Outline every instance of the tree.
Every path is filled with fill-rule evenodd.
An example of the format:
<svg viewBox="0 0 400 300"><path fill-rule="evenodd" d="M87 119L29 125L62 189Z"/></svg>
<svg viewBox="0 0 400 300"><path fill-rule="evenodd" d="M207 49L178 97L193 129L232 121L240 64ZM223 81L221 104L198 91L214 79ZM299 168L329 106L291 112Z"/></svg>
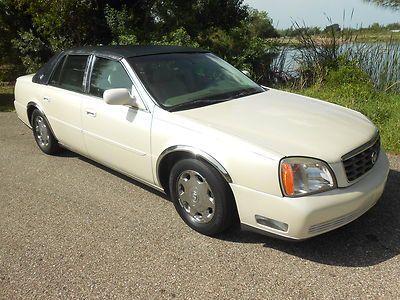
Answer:
<svg viewBox="0 0 400 300"><path fill-rule="evenodd" d="M5 60L13 61L13 60L17 59L17 55L10 45L10 41L18 36L18 31L22 28L29 28L32 22L31 18L28 15L22 14L20 10L14 5L14 1L10 0L0 0L0 40L0 64Z"/></svg>
<svg viewBox="0 0 400 300"><path fill-rule="evenodd" d="M21 10L21 14L29 15L32 21L30 28L34 33L47 42L51 50L56 51L66 47L76 46L88 44L96 44L104 41L109 42L110 34L107 25L104 21L104 5L103 1L93 0L65 0L61 1L43 0L34 1L28 0L14 0L14 6Z"/></svg>
<svg viewBox="0 0 400 300"><path fill-rule="evenodd" d="M15 57L18 64L23 64L27 72L33 72L55 52L75 46L103 44L167 44L193 46L207 48L223 57L240 68L246 68L257 73L266 70L266 51L270 46L265 38L278 36L267 13L251 9L241 0L81 0L64 0L60 1L46 0L0 0L0 33L2 37L0 41L0 57Z"/></svg>
<svg viewBox="0 0 400 300"><path fill-rule="evenodd" d="M381 28L380 24L376 22L375 22L369 26L370 29L375 30L380 30Z"/></svg>
<svg viewBox="0 0 400 300"><path fill-rule="evenodd" d="M391 8L396 10L400 10L400 0L363 0L366 2L372 2L378 5Z"/></svg>
<svg viewBox="0 0 400 300"><path fill-rule="evenodd" d="M156 34L164 35L179 28L184 28L190 36L195 37L200 33L211 28L220 28L224 30L228 30L237 26L248 16L247 6L243 5L243 0L156 0L152 2L151 13L153 20L153 26L156 30L152 31Z"/></svg>
<svg viewBox="0 0 400 300"><path fill-rule="evenodd" d="M265 11L258 11L257 9L249 8L248 11L248 16L246 19L247 25L250 31L253 36L257 36L263 38L278 37L278 33L276 29L274 28L272 24L272 20Z"/></svg>
<svg viewBox="0 0 400 300"><path fill-rule="evenodd" d="M102 0L65 0L61 1L43 0L34 1L26 0L0 0L0 33L2 37L0 44L0 48L1 54L5 54L9 58L19 57L16 63L22 63L28 72L33 72L55 52L69 47L89 44L108 43L111 39L111 35L104 19L104 5Z"/></svg>
<svg viewBox="0 0 400 300"><path fill-rule="evenodd" d="M340 25L338 24L331 24L333 25L326 26L324 30L325 33L331 33L340 32L341 30Z"/></svg>

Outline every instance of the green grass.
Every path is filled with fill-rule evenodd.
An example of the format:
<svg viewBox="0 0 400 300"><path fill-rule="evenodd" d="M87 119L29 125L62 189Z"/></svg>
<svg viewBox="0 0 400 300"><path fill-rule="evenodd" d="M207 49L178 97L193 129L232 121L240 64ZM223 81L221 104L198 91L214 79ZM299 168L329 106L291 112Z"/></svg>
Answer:
<svg viewBox="0 0 400 300"><path fill-rule="evenodd" d="M378 42L400 42L400 33L395 32L397 33L391 32L390 30L384 29L380 30L376 30L360 29L362 30L354 31L352 34L356 37L356 41L359 42L373 43Z"/></svg>
<svg viewBox="0 0 400 300"><path fill-rule="evenodd" d="M359 84L344 84L335 86L315 86L303 89L290 89L291 92L301 94L334 103L361 112L374 122L377 127L379 128L383 145L387 152L400 154L400 94L390 93L374 90L367 85Z"/></svg>
<svg viewBox="0 0 400 300"><path fill-rule="evenodd" d="M7 112L14 111L14 107L13 103L14 99L14 86L7 85L5 86L0 85L0 112Z"/></svg>

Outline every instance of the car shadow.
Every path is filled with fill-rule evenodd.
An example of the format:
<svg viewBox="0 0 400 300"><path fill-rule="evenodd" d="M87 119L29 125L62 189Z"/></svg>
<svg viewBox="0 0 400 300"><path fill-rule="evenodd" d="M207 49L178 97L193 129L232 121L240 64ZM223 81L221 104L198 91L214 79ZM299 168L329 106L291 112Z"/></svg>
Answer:
<svg viewBox="0 0 400 300"><path fill-rule="evenodd" d="M375 265L388 260L400 254L400 203L399 199L400 191L400 172L392 169L389 174L385 191L378 203L368 212L358 219L351 223L338 229L302 242L292 242L275 239L250 232L242 232L236 229L219 238L233 242L244 243L261 243L266 248L273 249L308 260L323 264L330 265L352 267L365 267Z"/></svg>
<svg viewBox="0 0 400 300"><path fill-rule="evenodd" d="M364 267L376 265L399 255L400 251L400 171L390 170L385 191L378 203L369 211L358 219L348 225L322 235L300 242L292 242L277 239L251 232L241 231L239 225L224 234L217 237L218 239L237 243L245 243L262 244L264 248L274 249L300 258L319 263L329 265L352 267ZM171 201L168 196L144 184L87 158L69 151L65 151L60 154L66 157L77 157L81 160L133 184L166 200Z"/></svg>
<svg viewBox="0 0 400 300"><path fill-rule="evenodd" d="M62 151L65 152L71 152L70 156L66 155L65 157L76 157L83 161L103 170L128 182L137 186L144 190L145 190L169 201L170 201L169 197L165 194L138 181L134 179L120 173L109 168L94 161L90 159L70 151Z"/></svg>
<svg viewBox="0 0 400 300"><path fill-rule="evenodd" d="M53 156L57 157L70 158L79 158L83 157L78 154L69 150L65 149L62 148L61 151L60 151L53 155Z"/></svg>

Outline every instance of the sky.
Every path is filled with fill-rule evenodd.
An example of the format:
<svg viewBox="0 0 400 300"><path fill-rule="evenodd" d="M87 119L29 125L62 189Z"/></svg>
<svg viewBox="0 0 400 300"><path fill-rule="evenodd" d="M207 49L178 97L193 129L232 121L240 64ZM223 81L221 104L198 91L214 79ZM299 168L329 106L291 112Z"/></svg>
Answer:
<svg viewBox="0 0 400 300"><path fill-rule="evenodd" d="M386 24L400 22L400 11L396 11L386 8L379 7L373 4L364 2L363 0L245 0L244 3L259 10L265 10L273 20L274 26L280 29L290 28L294 20L303 25L303 20L306 26L317 26L323 28L330 24L327 17L331 18L333 23L337 23L346 27L367 27L375 22L382 24ZM354 8L354 13L351 19L351 13ZM346 17L342 18L345 11ZM343 25L343 19L345 20Z"/></svg>

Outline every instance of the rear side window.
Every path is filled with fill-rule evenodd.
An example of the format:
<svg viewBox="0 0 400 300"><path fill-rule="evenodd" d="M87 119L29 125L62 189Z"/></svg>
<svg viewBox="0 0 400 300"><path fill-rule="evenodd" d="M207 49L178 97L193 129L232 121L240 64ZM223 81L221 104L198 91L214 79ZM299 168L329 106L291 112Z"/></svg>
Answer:
<svg viewBox="0 0 400 300"><path fill-rule="evenodd" d="M130 78L123 67L120 62L112 60L101 58L96 57L93 68L90 83L90 89L89 93L94 96L102 98L105 90L116 88L126 88L131 91L132 86L132 82Z"/></svg>
<svg viewBox="0 0 400 300"><path fill-rule="evenodd" d="M61 77L61 73L66 57L65 55L58 63L51 78L49 82L50 85L57 86L59 85L59 82Z"/></svg>
<svg viewBox="0 0 400 300"><path fill-rule="evenodd" d="M57 66L55 70L52 78L50 82L51 85L54 85L67 90L78 92L84 92L83 83L88 56L86 55L69 55L61 61Z"/></svg>
<svg viewBox="0 0 400 300"><path fill-rule="evenodd" d="M59 62L60 58L60 56L62 61L64 57L63 53L57 53L37 71L32 80L34 83L43 84L49 84L50 78L52 74L52 72L54 68Z"/></svg>

